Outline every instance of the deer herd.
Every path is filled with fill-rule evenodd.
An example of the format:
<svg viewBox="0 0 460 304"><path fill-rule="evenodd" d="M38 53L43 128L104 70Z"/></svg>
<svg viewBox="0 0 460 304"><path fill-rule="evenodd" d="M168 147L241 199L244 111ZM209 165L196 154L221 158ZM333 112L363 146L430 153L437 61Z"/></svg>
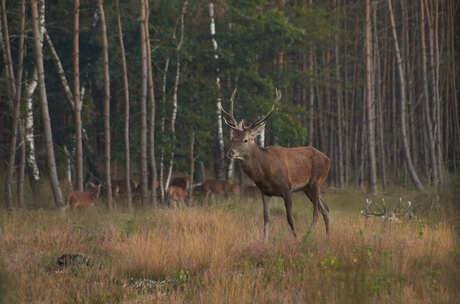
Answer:
<svg viewBox="0 0 460 304"><path fill-rule="evenodd" d="M166 192L166 196L171 206L176 207L185 204L187 193L200 194L207 200L211 198L222 197L227 199L237 195L243 199L252 200L258 196L262 199L264 226L264 239L268 240L269 230L269 201L271 197L281 197L284 201L287 221L294 237L297 237L292 211L292 192L303 192L313 205L313 217L310 229L315 225L320 213L324 221L326 233L329 233L329 209L320 197L321 188L327 177L330 166L330 160L325 154L311 146L307 146L288 148L280 146L263 147L259 146L256 139L264 129L267 121L273 113L281 98L280 92L276 89L276 96L270 111L262 118L247 125L243 119L238 123L233 115L221 108L222 118L226 125L232 129L233 135L230 148L227 154L228 158L238 160L243 171L253 182L256 186L246 186L240 189L240 185L228 180L210 179L196 185L191 185L189 177L184 175L173 178ZM93 183L88 183L89 192L71 191L66 198L67 205L73 208L84 206L94 206L99 197L102 187ZM113 180L112 185L115 199L126 194L126 180ZM133 178L130 182L133 193L138 193L140 186L140 182ZM231 97L232 104L236 93L236 89Z"/></svg>

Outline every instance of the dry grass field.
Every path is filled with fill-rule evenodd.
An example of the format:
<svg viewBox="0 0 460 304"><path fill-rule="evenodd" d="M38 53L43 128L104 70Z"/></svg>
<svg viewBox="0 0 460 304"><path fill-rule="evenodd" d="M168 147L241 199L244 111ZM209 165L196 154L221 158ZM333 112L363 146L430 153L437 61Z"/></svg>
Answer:
<svg viewBox="0 0 460 304"><path fill-rule="evenodd" d="M248 203L244 201L217 202L175 210L167 208L154 209L146 208L130 213L124 210L107 211L104 207L68 212L64 217L57 211L47 210L17 211L10 213L0 209L0 303L458 303L460 298L460 251L459 238L449 212L433 212L419 215L418 219L393 223L374 218L365 219L359 212L364 205L365 195L361 193L331 190L324 196L331 209L331 234L326 237L323 223L319 221L314 231L306 234L311 218L311 204L302 197L295 197L294 212L296 227L303 237L296 240L291 235L281 202L273 202L271 212L271 230L269 243L263 243L262 207L260 202ZM81 254L91 259L91 266L58 268L57 259L64 253ZM396 194L385 198L389 201L398 199Z"/></svg>

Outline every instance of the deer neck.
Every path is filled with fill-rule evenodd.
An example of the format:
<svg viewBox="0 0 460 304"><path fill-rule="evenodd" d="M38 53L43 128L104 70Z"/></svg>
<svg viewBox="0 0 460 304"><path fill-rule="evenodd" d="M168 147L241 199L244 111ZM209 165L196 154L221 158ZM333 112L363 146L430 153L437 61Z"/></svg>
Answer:
<svg viewBox="0 0 460 304"><path fill-rule="evenodd" d="M241 161L243 171L253 180L257 183L264 175L263 169L265 165L265 159L263 154L264 152L259 146L255 145L254 147L251 147L247 156L244 160Z"/></svg>

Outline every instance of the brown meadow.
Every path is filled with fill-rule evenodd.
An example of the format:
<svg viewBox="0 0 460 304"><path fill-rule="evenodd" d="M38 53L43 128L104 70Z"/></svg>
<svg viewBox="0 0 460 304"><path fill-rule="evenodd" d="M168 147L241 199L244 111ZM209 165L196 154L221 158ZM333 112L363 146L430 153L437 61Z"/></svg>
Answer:
<svg viewBox="0 0 460 304"><path fill-rule="evenodd" d="M459 297L460 272L459 268L460 252L457 234L447 216L438 216L435 220L421 219L400 223L392 223L360 216L356 205L344 210L335 195L325 196L331 207L331 231L328 237L320 227L295 241L286 223L284 210L280 201L272 204L272 232L268 243L263 243L263 218L260 211L261 204L238 201L178 209L144 209L131 213L121 210L108 212L102 207L82 210L62 216L58 211L16 211L9 214L2 210L0 216L0 302L11 303L455 303ZM92 259L93 267L58 270L56 259L63 253L79 253ZM300 236L307 231L311 218L311 208L304 198L296 198L293 213ZM364 196L358 194L360 201L364 202Z"/></svg>

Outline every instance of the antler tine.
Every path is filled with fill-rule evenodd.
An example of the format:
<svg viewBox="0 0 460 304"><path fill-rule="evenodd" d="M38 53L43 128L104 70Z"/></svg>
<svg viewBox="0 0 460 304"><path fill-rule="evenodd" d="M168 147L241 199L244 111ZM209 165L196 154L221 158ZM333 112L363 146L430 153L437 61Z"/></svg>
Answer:
<svg viewBox="0 0 460 304"><path fill-rule="evenodd" d="M237 130L239 130L238 124L236 120L233 115L224 110L221 104L219 104L222 115L223 118L225 123L231 128ZM234 100L234 98L237 90L236 87L232 94L231 99L232 103Z"/></svg>
<svg viewBox="0 0 460 304"><path fill-rule="evenodd" d="M279 90L277 88L275 91L276 95L275 100L269 113L263 118L254 122L249 126L245 129L251 129L259 126L263 124L273 113L275 109L275 106L278 105L279 102L281 98L281 94Z"/></svg>

